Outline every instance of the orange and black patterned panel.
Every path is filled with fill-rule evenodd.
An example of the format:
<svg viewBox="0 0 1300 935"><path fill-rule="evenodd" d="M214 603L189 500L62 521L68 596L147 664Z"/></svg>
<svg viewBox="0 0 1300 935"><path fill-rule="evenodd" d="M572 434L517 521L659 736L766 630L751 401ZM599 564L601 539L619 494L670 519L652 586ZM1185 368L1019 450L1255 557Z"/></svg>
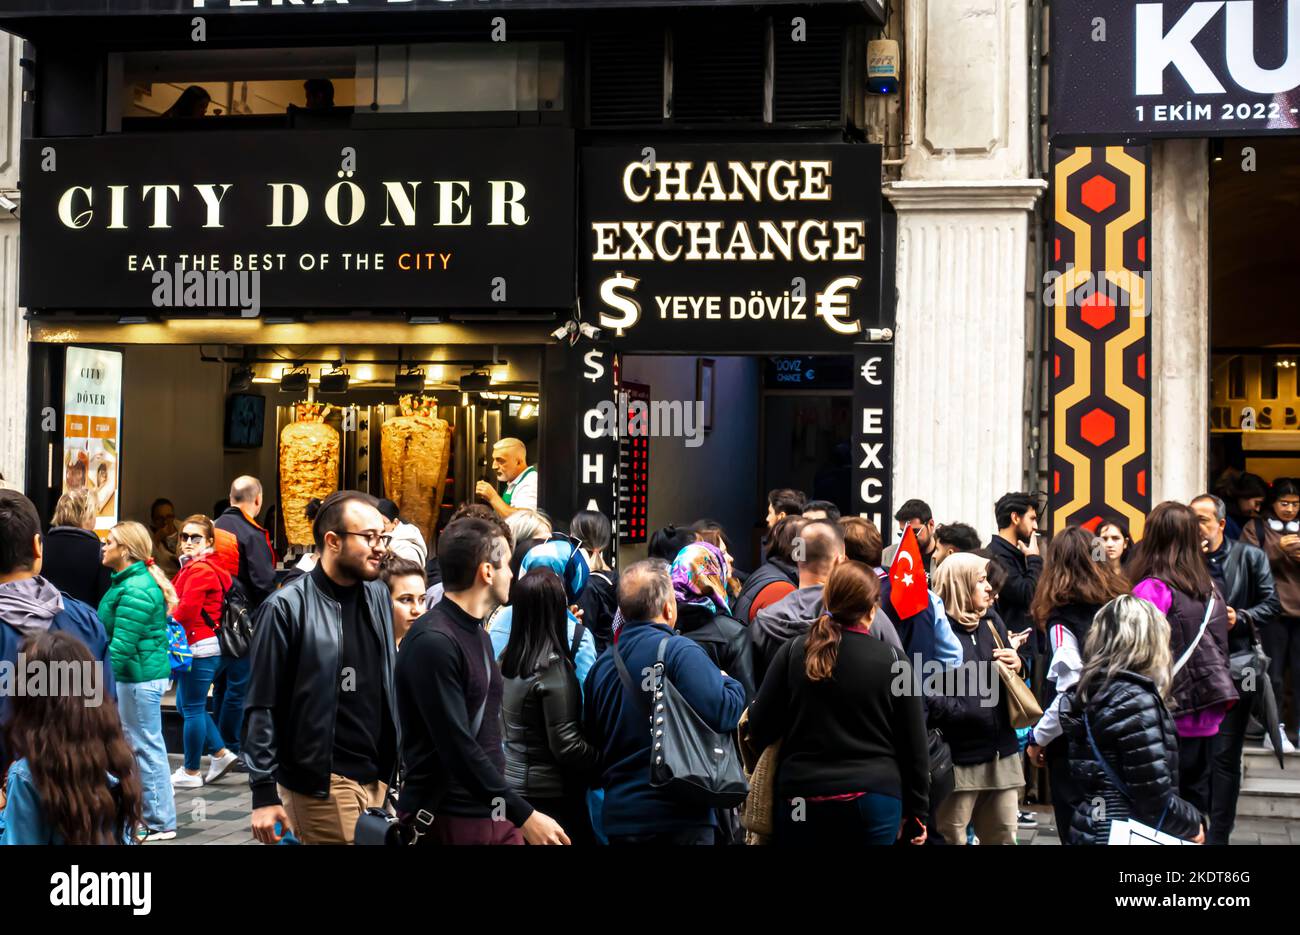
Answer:
<svg viewBox="0 0 1300 935"><path fill-rule="evenodd" d="M1150 249L1149 146L1087 146L1053 149L1053 280L1046 286L1051 338L1050 356L1049 481L1053 532L1075 523L1094 528L1103 517L1115 513L1126 519L1134 539L1140 538L1150 503Z"/></svg>

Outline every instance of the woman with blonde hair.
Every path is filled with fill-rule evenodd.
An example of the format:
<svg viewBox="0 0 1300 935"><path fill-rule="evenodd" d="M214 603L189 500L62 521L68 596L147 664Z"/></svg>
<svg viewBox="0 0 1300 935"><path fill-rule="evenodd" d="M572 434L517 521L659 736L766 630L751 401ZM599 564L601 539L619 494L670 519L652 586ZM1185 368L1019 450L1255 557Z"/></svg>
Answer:
<svg viewBox="0 0 1300 935"><path fill-rule="evenodd" d="M176 592L152 559L153 541L148 529L138 522L123 522L111 528L103 552L103 562L112 572L110 588L99 604L98 613L110 641L111 660L117 684L123 727L139 762L143 792L145 841L172 839L176 833L176 813L161 720L161 701L171 676L168 654L167 616L178 603Z"/></svg>
<svg viewBox="0 0 1300 935"><path fill-rule="evenodd" d="M42 575L60 591L95 608L110 587L110 571L102 563L102 543L94 531L97 514L95 496L86 488L72 488L58 499L50 529L43 541Z"/></svg>
<svg viewBox="0 0 1300 935"><path fill-rule="evenodd" d="M1172 684L1169 622L1154 604L1137 597L1123 594L1106 604L1094 619L1084 646L1084 664L1078 683L1061 698L1061 720L1069 745L1069 768L1082 795L1073 812L1069 834L1070 844L1108 844L1111 820L1131 818L1165 832L1201 844L1204 840L1204 821L1198 809L1179 795L1179 742L1174 719L1164 703Z"/></svg>
<svg viewBox="0 0 1300 935"><path fill-rule="evenodd" d="M1018 821L1018 794L1025 781L1019 755L1018 740L994 663L1000 661L1018 674L1023 666L1016 649L1023 638L1013 639L992 607L993 599L988 577L989 559L968 552L949 555L933 574L933 589L941 600L964 657L957 677L945 681L946 694L927 697L931 725L940 729L952 750L954 790L939 804L934 820L947 844L966 845L968 825L973 825L977 837L983 844L1015 844ZM995 693L990 700L987 689Z"/></svg>
<svg viewBox="0 0 1300 935"><path fill-rule="evenodd" d="M517 545L529 540L546 540L550 538L552 530L550 521L538 511L529 509L519 509L509 515L505 521L511 532L513 541Z"/></svg>

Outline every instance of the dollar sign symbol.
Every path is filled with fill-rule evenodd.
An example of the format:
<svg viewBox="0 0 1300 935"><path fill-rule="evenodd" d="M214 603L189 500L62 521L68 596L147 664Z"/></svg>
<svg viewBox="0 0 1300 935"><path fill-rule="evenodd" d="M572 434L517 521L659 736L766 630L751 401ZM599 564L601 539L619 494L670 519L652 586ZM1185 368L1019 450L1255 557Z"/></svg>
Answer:
<svg viewBox="0 0 1300 935"><path fill-rule="evenodd" d="M600 324L602 328L613 328L617 337L622 337L625 329L632 327L639 321L641 310L639 303L629 296L621 294L618 290L623 289L633 292L639 282L637 278L625 275L619 271L601 283L600 290L601 299L609 308L621 313L621 317L613 315L605 311L600 311Z"/></svg>

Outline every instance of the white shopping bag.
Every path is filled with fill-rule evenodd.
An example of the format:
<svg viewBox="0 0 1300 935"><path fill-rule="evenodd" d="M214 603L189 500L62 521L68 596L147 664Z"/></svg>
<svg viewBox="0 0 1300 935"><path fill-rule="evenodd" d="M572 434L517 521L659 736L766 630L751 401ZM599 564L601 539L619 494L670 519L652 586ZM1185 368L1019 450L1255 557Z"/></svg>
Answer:
<svg viewBox="0 0 1300 935"><path fill-rule="evenodd" d="M1193 843L1158 830L1140 822L1130 819L1112 820L1108 842L1110 846L1121 845L1192 845Z"/></svg>

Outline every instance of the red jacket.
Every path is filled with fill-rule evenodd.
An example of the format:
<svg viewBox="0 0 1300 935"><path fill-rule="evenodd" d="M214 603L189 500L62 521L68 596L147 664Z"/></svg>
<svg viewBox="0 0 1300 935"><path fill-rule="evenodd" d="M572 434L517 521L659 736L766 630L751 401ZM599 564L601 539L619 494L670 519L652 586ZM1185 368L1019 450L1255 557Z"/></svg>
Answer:
<svg viewBox="0 0 1300 935"><path fill-rule="evenodd" d="M185 629L188 642L192 645L199 641L211 638L217 635L207 621L220 622L224 592L230 588L231 575L216 563L213 555L209 554L203 558L192 561L183 567L172 582L180 600L172 615Z"/></svg>

